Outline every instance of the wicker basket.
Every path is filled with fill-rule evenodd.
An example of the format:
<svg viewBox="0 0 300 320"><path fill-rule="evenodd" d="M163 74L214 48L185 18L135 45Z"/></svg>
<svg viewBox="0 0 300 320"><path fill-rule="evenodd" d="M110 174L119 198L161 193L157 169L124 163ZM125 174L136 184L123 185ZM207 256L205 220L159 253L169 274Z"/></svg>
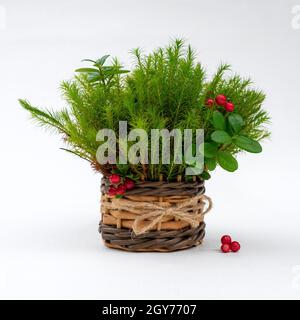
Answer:
<svg viewBox="0 0 300 320"><path fill-rule="evenodd" d="M127 191L123 198L119 199L107 195L108 181L104 178L102 182L101 192L102 190L101 211L102 215L99 230L106 246L117 249L139 252L153 251L164 252L174 251L189 248L201 244L205 234L205 229L204 216L211 208L212 204L210 199L205 194L204 181L166 183L168 182L141 182L137 184L133 190Z"/></svg>

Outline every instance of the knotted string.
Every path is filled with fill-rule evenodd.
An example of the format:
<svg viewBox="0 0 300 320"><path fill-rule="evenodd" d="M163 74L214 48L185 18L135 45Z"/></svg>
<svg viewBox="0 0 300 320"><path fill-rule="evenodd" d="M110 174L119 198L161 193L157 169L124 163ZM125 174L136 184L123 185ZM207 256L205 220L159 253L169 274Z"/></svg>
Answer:
<svg viewBox="0 0 300 320"><path fill-rule="evenodd" d="M117 209L121 211L129 211L140 215L133 222L132 228L135 235L140 235L150 230L163 220L164 217L170 216L189 223L192 228L196 228L198 226L204 215L210 211L212 207L212 200L207 196L202 194L190 198L182 202L167 208L163 201L160 205L154 202L136 201L132 201L125 199L115 199L111 202L104 202L103 206L110 209ZM143 226L143 224L146 220L150 220L149 223ZM148 211L144 214L140 214L142 211ZM204 208L207 201L207 207L205 210ZM192 213L196 211L196 214Z"/></svg>

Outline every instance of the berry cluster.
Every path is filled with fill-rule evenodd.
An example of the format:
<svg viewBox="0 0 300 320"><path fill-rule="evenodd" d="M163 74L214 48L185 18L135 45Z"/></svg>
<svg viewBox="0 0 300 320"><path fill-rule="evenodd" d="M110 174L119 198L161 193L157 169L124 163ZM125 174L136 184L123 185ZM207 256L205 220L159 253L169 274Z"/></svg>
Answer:
<svg viewBox="0 0 300 320"><path fill-rule="evenodd" d="M227 97L223 94L220 94L216 96L215 100L211 98L208 98L206 101L206 105L211 108L212 108L214 104L218 105L219 106L224 107L227 112L233 112L235 107L233 103L232 102L228 101Z"/></svg>
<svg viewBox="0 0 300 320"><path fill-rule="evenodd" d="M221 247L222 252L227 253L231 251L234 252L236 252L240 250L240 246L239 242L235 241L232 241L231 237L228 235L223 235L221 239L222 246Z"/></svg>
<svg viewBox="0 0 300 320"><path fill-rule="evenodd" d="M110 188L109 186L108 195L111 196L122 196L127 191L125 190L130 190L134 188L135 186L135 182L132 180L126 177L127 178L123 178L119 175L117 174L113 174L109 176Z"/></svg>

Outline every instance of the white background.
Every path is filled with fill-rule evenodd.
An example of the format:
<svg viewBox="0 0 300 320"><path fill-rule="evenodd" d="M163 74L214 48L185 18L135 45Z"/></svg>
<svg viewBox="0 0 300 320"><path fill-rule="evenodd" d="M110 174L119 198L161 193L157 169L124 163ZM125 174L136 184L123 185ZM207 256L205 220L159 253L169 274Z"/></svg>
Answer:
<svg viewBox="0 0 300 320"><path fill-rule="evenodd" d="M171 0L151 0L69 1L65 0L35 1L0 0L0 7L6 11L6 26L0 30L0 139L1 147L0 190L0 299L156 299L283 298L300 298L300 265L299 152L300 88L299 70L300 30L292 27L292 7L300 2L283 0L255 1L229 0L225 1ZM82 66L80 62L82 58L97 58L108 53L119 57L127 67L131 64L130 49L139 46L148 51L165 44L176 36L183 37L197 49L198 56L211 75L221 61L231 63L233 70L246 77L250 75L257 86L267 93L265 107L272 115L272 139L264 144L264 152L259 155L248 155L239 157L240 169L234 174L218 170L207 184L207 194L214 199L214 208L207 218L207 235L202 246L187 251L165 254L134 254L110 250L104 247L97 232L99 217L100 176L93 173L87 164L57 149L63 146L61 139L44 132L29 121L29 117L18 105L17 98L28 98L34 105L57 108L64 106L58 88L60 81L71 77L75 68ZM242 244L239 254L222 254L219 250L220 235L229 233Z"/></svg>

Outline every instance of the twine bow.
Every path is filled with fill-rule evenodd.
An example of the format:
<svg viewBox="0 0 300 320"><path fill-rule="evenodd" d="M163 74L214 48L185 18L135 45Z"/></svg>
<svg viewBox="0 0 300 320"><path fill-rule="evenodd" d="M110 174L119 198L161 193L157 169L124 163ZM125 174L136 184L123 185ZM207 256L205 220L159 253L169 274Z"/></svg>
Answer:
<svg viewBox="0 0 300 320"><path fill-rule="evenodd" d="M203 195L198 195L191 198L178 204L168 207L151 202L145 202L143 201L139 202L122 199L115 199L113 202L104 204L104 206L114 209L129 211L135 213L140 214L141 210L150 212L138 216L134 221L132 228L135 235L140 235L152 229L156 225L162 221L165 216L171 216L177 218L190 224L194 229L198 226L204 215L210 211L212 207L212 201L208 196L201 194ZM143 224L147 219L151 222L143 226ZM207 200L207 207L205 210L204 208ZM195 214L191 213L190 211L198 213Z"/></svg>

